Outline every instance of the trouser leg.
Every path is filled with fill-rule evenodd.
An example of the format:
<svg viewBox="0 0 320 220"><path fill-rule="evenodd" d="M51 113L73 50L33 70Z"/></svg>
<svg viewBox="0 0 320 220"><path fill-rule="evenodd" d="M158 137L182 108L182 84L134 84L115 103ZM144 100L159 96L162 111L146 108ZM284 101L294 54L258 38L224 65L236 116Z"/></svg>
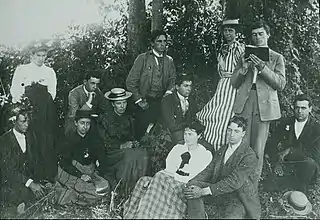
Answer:
<svg viewBox="0 0 320 220"><path fill-rule="evenodd" d="M313 159L309 158L307 158L304 162L300 162L296 164L295 163L296 176L299 185L297 189L305 193L307 188L308 187L315 176L318 168L317 169L317 164Z"/></svg>
<svg viewBox="0 0 320 220"><path fill-rule="evenodd" d="M244 219L246 212L246 210L243 204L238 197L234 197L227 201L229 202L225 204L225 214L224 218L227 219Z"/></svg>
<svg viewBox="0 0 320 220"><path fill-rule="evenodd" d="M205 219L205 209L204 202L202 198L198 198L200 199L191 199L187 201L187 209L188 219Z"/></svg>

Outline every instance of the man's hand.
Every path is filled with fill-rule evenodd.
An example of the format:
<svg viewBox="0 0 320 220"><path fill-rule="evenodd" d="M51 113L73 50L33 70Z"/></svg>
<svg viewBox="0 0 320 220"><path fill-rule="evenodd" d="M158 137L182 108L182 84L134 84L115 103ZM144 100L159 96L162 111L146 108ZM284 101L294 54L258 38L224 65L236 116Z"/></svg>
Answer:
<svg viewBox="0 0 320 220"><path fill-rule="evenodd" d="M282 167L280 163L277 163L275 166L274 170L275 174L279 176L283 176L284 172Z"/></svg>
<svg viewBox="0 0 320 220"><path fill-rule="evenodd" d="M83 174L81 177L82 180L86 182L91 181L92 180L90 176L86 174Z"/></svg>
<svg viewBox="0 0 320 220"><path fill-rule="evenodd" d="M203 189L197 186L193 185L189 186L186 186L184 189L184 194L187 199L196 199L201 197L205 195L204 194Z"/></svg>
<svg viewBox="0 0 320 220"><path fill-rule="evenodd" d="M133 142L132 141L129 141L125 142L126 143L120 145L120 149L132 148L133 146Z"/></svg>
<svg viewBox="0 0 320 220"><path fill-rule="evenodd" d="M222 71L220 71L221 77L224 78L230 78L232 76L232 72Z"/></svg>
<svg viewBox="0 0 320 220"><path fill-rule="evenodd" d="M250 54L249 57L249 58L252 62L254 66L259 70L257 71L262 71L265 66L266 65L264 61L263 61L255 55L254 54Z"/></svg>
<svg viewBox="0 0 320 220"><path fill-rule="evenodd" d="M46 195L45 194L45 193L42 186L41 185L41 184L33 182L29 185L29 187L32 191L36 197L36 198L40 198Z"/></svg>
<svg viewBox="0 0 320 220"><path fill-rule="evenodd" d="M148 109L149 107L149 105L145 99L141 100L143 101L138 102L138 106L142 108L144 110Z"/></svg>
<svg viewBox="0 0 320 220"><path fill-rule="evenodd" d="M290 148L288 148L282 151L278 154L279 160L281 162L283 162L285 157L290 153Z"/></svg>

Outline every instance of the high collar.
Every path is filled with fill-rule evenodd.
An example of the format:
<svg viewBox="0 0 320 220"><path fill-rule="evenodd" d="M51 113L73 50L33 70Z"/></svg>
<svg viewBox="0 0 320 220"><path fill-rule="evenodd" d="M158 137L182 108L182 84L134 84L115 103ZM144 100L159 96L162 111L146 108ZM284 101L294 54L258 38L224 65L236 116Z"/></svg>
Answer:
<svg viewBox="0 0 320 220"><path fill-rule="evenodd" d="M187 97L185 97L181 95L178 91L176 91L177 95L180 100L184 100L189 98Z"/></svg>
<svg viewBox="0 0 320 220"><path fill-rule="evenodd" d="M157 57L163 57L163 54L160 54L153 49L152 50L153 54Z"/></svg>

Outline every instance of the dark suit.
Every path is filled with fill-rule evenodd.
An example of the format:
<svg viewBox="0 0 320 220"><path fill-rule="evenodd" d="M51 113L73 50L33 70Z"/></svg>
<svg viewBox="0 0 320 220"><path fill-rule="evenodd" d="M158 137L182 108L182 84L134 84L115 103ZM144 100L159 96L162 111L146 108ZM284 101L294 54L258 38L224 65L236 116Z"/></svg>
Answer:
<svg viewBox="0 0 320 220"><path fill-rule="evenodd" d="M78 109L83 110L88 110L86 111L92 110L95 114L100 114L105 112L107 108L107 101L100 89L98 87L95 91L95 95L96 94L92 101L92 108L91 108L85 103L88 101L88 97L85 92L84 89L84 85L79 85L70 91L68 97L68 111L65 118L65 134L69 134L75 131L74 119L75 119L76 112Z"/></svg>
<svg viewBox="0 0 320 220"><path fill-rule="evenodd" d="M258 193L258 189L255 183L258 177L255 172L255 170L257 163L257 157L255 153L248 144L241 143L225 164L223 163L225 154L229 145L225 145L218 150L210 164L206 167L207 168L191 180L187 185L196 185L202 188L210 187L212 194L205 198L214 198L214 200L218 200L223 196L227 196L234 202L231 204L226 204L226 217L244 217L244 213L249 218L260 218L261 212L261 207ZM188 214L190 218L204 218L204 206L203 199L201 198L197 199L188 200ZM238 211L243 213L237 213Z"/></svg>
<svg viewBox="0 0 320 220"><path fill-rule="evenodd" d="M285 157L285 161L292 161L287 164L284 162L285 166L288 165L294 165L294 170L296 175L299 182L298 190L304 190L310 183L310 182L319 169L320 161L320 124L313 119L310 115L298 139L296 138L295 131L295 117L286 118L282 119L280 123L272 134L268 142L266 152L270 157L272 162L274 163L278 162L278 153L290 147L290 153ZM290 163L294 161L299 161L295 163Z"/></svg>
<svg viewBox="0 0 320 220"><path fill-rule="evenodd" d="M168 128L171 134L172 138L174 144L180 143L184 143L184 129L187 123L192 121L196 119L195 115L197 111L197 106L193 99L191 98L188 99L189 105L189 107L184 116L182 110L182 109L179 97L178 96L177 91L175 91L171 94L170 94L163 98L161 105L162 115L162 123L164 127Z"/></svg>
<svg viewBox="0 0 320 220"><path fill-rule="evenodd" d="M231 78L231 83L237 90L237 92L233 109L235 114L244 117L248 120L248 126L245 139L249 141L250 145L255 151L259 159L257 167L257 172L260 176L262 171L264 150L268 135L270 121L278 119L281 117L280 106L278 98L278 91L282 91L284 88L286 83L285 74L285 66L284 59L282 55L270 49L269 50L269 60L261 71L257 75L257 79L254 88L253 84L254 68L249 66L247 73L241 64L243 62L239 62Z"/></svg>
<svg viewBox="0 0 320 220"><path fill-rule="evenodd" d="M50 166L46 167L45 171L39 166L39 162L47 161L49 158L43 158L38 150L33 148L35 141L35 136L30 133L26 134L26 152L23 153L17 140L12 130L10 130L0 137L1 158L0 162L1 172L1 201L6 205L13 205L15 206L22 202L27 202L34 197L30 189L25 186L28 179L32 179L36 184L43 180L47 180L53 183L57 172L57 166L55 167ZM51 153L50 157L55 157Z"/></svg>

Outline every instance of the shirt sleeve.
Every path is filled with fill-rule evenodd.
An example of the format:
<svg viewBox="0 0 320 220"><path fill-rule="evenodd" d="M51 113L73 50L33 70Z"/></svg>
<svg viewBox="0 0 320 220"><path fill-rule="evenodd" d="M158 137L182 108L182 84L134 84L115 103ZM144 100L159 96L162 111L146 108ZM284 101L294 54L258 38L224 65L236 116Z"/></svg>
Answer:
<svg viewBox="0 0 320 220"><path fill-rule="evenodd" d="M25 184L26 187L29 187L33 181L32 179L28 179L28 180Z"/></svg>
<svg viewBox="0 0 320 220"><path fill-rule="evenodd" d="M18 102L21 98L21 97L24 93L25 89L23 79L23 72L21 66L18 66L15 71L13 75L12 82L11 86L10 91L12 98L12 102L14 103Z"/></svg>
<svg viewBox="0 0 320 220"><path fill-rule="evenodd" d="M54 100L56 96L56 92L57 80L55 71L51 68L50 69L50 75L47 77L49 77L48 84L48 91L51 95L53 99Z"/></svg>

